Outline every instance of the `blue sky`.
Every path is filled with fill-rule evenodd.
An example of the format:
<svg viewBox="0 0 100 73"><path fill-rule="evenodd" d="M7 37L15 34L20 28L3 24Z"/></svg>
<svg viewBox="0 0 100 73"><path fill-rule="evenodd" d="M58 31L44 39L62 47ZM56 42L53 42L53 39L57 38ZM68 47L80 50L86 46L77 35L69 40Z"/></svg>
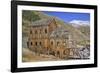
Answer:
<svg viewBox="0 0 100 73"><path fill-rule="evenodd" d="M68 12L52 12L48 11L50 12L46 11L43 11L44 13L48 15L57 17L64 21L65 22L69 22L73 20L78 20L85 21L89 21L90 23L90 14L88 13L82 13Z"/></svg>

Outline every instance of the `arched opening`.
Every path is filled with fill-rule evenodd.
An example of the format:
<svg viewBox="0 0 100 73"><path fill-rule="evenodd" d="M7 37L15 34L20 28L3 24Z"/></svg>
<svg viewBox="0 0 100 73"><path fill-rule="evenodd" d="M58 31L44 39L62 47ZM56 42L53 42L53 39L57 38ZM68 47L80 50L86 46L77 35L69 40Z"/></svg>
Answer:
<svg viewBox="0 0 100 73"><path fill-rule="evenodd" d="M51 41L51 45L53 45L53 41Z"/></svg>
<svg viewBox="0 0 100 73"><path fill-rule="evenodd" d="M41 42L39 43L40 45L41 47Z"/></svg>
<svg viewBox="0 0 100 73"><path fill-rule="evenodd" d="M57 56L59 57L60 56L60 52L58 50L57 52Z"/></svg>
<svg viewBox="0 0 100 73"><path fill-rule="evenodd" d="M33 45L32 41L31 43L31 47Z"/></svg>
<svg viewBox="0 0 100 73"><path fill-rule="evenodd" d="M50 54L55 56L55 52L54 51L50 51L49 55Z"/></svg>
<svg viewBox="0 0 100 73"><path fill-rule="evenodd" d="M30 30L30 34L32 34L32 30Z"/></svg>
<svg viewBox="0 0 100 73"><path fill-rule="evenodd" d="M37 34L37 30L35 30L35 34Z"/></svg>
<svg viewBox="0 0 100 73"><path fill-rule="evenodd" d="M47 29L45 29L45 33L47 33Z"/></svg>
<svg viewBox="0 0 100 73"><path fill-rule="evenodd" d="M35 46L37 46L37 42L35 42Z"/></svg>
<svg viewBox="0 0 100 73"><path fill-rule="evenodd" d="M52 55L56 56L55 55L55 52L53 50Z"/></svg>
<svg viewBox="0 0 100 73"><path fill-rule="evenodd" d="M58 40L57 45L58 47L60 43L60 42Z"/></svg>
<svg viewBox="0 0 100 73"><path fill-rule="evenodd" d="M63 53L65 56L67 54L66 50L64 50Z"/></svg>

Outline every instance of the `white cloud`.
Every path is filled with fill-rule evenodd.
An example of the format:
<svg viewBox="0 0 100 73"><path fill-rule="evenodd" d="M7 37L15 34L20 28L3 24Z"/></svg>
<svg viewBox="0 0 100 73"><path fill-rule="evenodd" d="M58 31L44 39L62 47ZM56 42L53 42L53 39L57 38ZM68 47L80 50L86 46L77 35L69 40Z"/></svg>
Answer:
<svg viewBox="0 0 100 73"><path fill-rule="evenodd" d="M73 20L68 23L70 23L74 26L83 25L83 26L90 25L90 22L89 21L77 20Z"/></svg>

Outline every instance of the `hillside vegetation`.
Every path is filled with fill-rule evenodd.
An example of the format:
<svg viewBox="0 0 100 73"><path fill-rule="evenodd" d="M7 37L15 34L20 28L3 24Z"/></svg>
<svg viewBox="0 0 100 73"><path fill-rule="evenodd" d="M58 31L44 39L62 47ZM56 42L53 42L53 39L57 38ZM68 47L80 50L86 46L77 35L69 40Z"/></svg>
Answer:
<svg viewBox="0 0 100 73"><path fill-rule="evenodd" d="M47 18L51 18L51 17L55 18L56 22L58 26L62 26L66 27L67 30L73 35L73 39L75 40L78 45L83 45L87 43L89 43L90 39L89 40L90 30L90 26L87 27L83 26L85 27L81 26L78 28L75 27L68 23L63 22L63 21L56 17L52 16L50 16L42 12L36 11L30 11L26 10L28 11L24 10L23 10L22 14L23 12L22 17L22 26L23 24L22 29L23 36L21 37L26 37L26 39L29 31L29 26L31 25L31 21L32 22L43 19ZM24 42L26 42L25 40Z"/></svg>

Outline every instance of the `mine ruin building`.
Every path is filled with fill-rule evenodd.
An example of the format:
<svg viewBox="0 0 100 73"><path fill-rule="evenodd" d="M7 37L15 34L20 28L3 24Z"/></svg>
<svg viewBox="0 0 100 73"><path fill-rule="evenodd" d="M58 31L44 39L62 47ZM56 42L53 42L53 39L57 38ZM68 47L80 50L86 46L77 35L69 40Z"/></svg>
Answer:
<svg viewBox="0 0 100 73"><path fill-rule="evenodd" d="M53 18L49 18L51 19L44 19L33 22L30 27L29 34L28 43L27 41L28 45L28 48L33 51L40 54L44 54L53 55L60 58L68 58L70 54L71 49L70 51L70 49L74 47L74 41L72 40L72 36L70 32L64 27L62 26L58 26L55 19Z"/></svg>

